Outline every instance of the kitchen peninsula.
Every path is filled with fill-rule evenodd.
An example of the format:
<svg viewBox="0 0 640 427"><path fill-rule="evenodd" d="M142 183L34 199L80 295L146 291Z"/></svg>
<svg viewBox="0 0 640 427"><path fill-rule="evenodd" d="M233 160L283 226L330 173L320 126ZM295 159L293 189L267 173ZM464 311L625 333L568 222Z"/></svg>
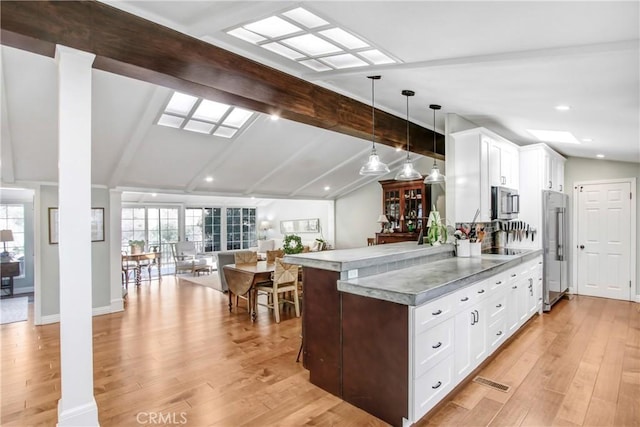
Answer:
<svg viewBox="0 0 640 427"><path fill-rule="evenodd" d="M517 255L486 255L476 258L456 258L453 245L418 246L413 241L360 248L285 256L285 261L303 265L304 301L303 327L304 365L309 371L312 383L393 425L410 425L416 422L499 347L533 315L541 310L541 251L525 251Z"/></svg>

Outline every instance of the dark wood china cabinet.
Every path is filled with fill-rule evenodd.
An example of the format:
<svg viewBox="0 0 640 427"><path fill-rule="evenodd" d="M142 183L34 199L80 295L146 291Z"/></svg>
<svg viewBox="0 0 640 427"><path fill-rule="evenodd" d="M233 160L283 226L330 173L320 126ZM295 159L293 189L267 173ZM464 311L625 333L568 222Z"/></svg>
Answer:
<svg viewBox="0 0 640 427"><path fill-rule="evenodd" d="M402 181L390 180L380 181L382 188L382 211L390 222L384 228L392 229L394 233L376 233L377 244L416 240L421 230L426 224L429 212L430 187L424 185L423 179L409 181Z"/></svg>

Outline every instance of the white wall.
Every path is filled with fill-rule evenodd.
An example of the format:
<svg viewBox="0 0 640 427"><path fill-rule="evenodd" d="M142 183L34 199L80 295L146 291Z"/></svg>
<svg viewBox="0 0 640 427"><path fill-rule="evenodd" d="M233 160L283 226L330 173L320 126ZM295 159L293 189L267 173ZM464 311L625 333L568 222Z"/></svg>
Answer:
<svg viewBox="0 0 640 427"><path fill-rule="evenodd" d="M640 164L635 163L611 161L569 157L565 164L565 174L564 187L570 199L570 206L573 206L573 194L574 182L583 181L591 181L624 178L636 178L636 248L640 251ZM636 296L640 295L640 269L636 266ZM639 260L635 260L637 265Z"/></svg>
<svg viewBox="0 0 640 427"><path fill-rule="evenodd" d="M275 200L267 206L259 207L257 211L258 218L257 225L259 226L261 221L268 220L272 228L266 232L266 238L276 240L276 247L280 247L284 236L280 231L280 221L285 220L308 219L318 218L320 221L320 233L298 233L304 244L311 244L317 238L321 238L327 241L331 245L335 246L336 236L334 201L330 200ZM259 235L262 236L263 232L259 229Z"/></svg>
<svg viewBox="0 0 640 427"><path fill-rule="evenodd" d="M59 288L58 245L49 243L49 229L48 214L49 207L58 207L58 187L53 185L42 185L40 193L40 253L35 256L40 256L41 274L40 294L42 315L44 324L55 320L59 313ZM105 221L105 242L92 242L92 276L91 280L92 292L92 307L102 309L107 312L106 307L110 307L111 303L110 293L110 265L109 242L110 234L109 213L109 193L108 189L92 188L92 207L105 207L104 217Z"/></svg>

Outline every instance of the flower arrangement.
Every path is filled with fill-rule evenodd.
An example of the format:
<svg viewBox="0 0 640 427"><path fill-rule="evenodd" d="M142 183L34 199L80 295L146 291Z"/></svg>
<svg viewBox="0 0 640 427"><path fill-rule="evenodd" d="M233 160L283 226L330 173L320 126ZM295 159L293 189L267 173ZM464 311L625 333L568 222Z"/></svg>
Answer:
<svg viewBox="0 0 640 427"><path fill-rule="evenodd" d="M145 242L144 240L129 240L129 245L131 250L131 254L135 254L144 252Z"/></svg>

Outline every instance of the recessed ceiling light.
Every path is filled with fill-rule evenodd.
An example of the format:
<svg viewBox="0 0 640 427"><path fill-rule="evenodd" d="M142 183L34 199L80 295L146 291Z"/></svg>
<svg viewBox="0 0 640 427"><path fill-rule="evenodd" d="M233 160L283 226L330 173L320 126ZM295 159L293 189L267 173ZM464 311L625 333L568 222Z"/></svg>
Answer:
<svg viewBox="0 0 640 427"><path fill-rule="evenodd" d="M556 110L561 111L567 111L571 109L572 108L568 105L557 105L555 108Z"/></svg>
<svg viewBox="0 0 640 427"><path fill-rule="evenodd" d="M229 105L224 104L204 99L200 104L196 110L192 117L195 119L200 119L214 122L219 120L227 111L229 109Z"/></svg>
<svg viewBox="0 0 640 427"><path fill-rule="evenodd" d="M251 200L255 200L255 196L251 196Z"/></svg>
<svg viewBox="0 0 640 427"><path fill-rule="evenodd" d="M396 152L400 152L402 149L402 147L396 147L395 150Z"/></svg>
<svg viewBox="0 0 640 427"><path fill-rule="evenodd" d="M213 135L214 135L226 138L230 138L234 136L237 131L237 129L236 129L220 126L214 131Z"/></svg>
<svg viewBox="0 0 640 427"><path fill-rule="evenodd" d="M208 123L195 120L190 120L184 127L185 130L191 131L199 133L208 134L211 132L215 125L211 123Z"/></svg>
<svg viewBox="0 0 640 427"><path fill-rule="evenodd" d="M603 158L606 156L603 154L597 154L596 157L599 158Z"/></svg>
<svg viewBox="0 0 640 427"><path fill-rule="evenodd" d="M325 191L329 191L330 190L330 186L325 186L324 189Z"/></svg>
<svg viewBox="0 0 640 427"><path fill-rule="evenodd" d="M153 197L157 197L157 193L152 193L151 196Z"/></svg>
<svg viewBox="0 0 640 427"><path fill-rule="evenodd" d="M569 132L565 131L533 130L527 129L527 131L537 138L539 140L543 142L556 143L564 143L577 144L581 143Z"/></svg>
<svg viewBox="0 0 640 427"><path fill-rule="evenodd" d="M281 44L276 42L264 44L261 47L283 56L290 59L295 60L307 57L303 54L287 47Z"/></svg>
<svg viewBox="0 0 640 427"><path fill-rule="evenodd" d="M276 114L272 114L270 117L270 118L272 121L276 121L279 120L279 116Z"/></svg>
<svg viewBox="0 0 640 427"><path fill-rule="evenodd" d="M593 142L593 139L591 138L583 138L582 141L585 142Z"/></svg>
<svg viewBox="0 0 640 427"><path fill-rule="evenodd" d="M214 178L211 176L207 176L205 179L206 182L213 182Z"/></svg>
<svg viewBox="0 0 640 427"><path fill-rule="evenodd" d="M299 61L299 63L304 65L316 71L327 71L332 69L332 68L314 59L311 59L307 60Z"/></svg>
<svg viewBox="0 0 640 427"><path fill-rule="evenodd" d="M222 124L226 125L241 128L247 120L254 114L250 111L235 107L229 115L225 119Z"/></svg>

